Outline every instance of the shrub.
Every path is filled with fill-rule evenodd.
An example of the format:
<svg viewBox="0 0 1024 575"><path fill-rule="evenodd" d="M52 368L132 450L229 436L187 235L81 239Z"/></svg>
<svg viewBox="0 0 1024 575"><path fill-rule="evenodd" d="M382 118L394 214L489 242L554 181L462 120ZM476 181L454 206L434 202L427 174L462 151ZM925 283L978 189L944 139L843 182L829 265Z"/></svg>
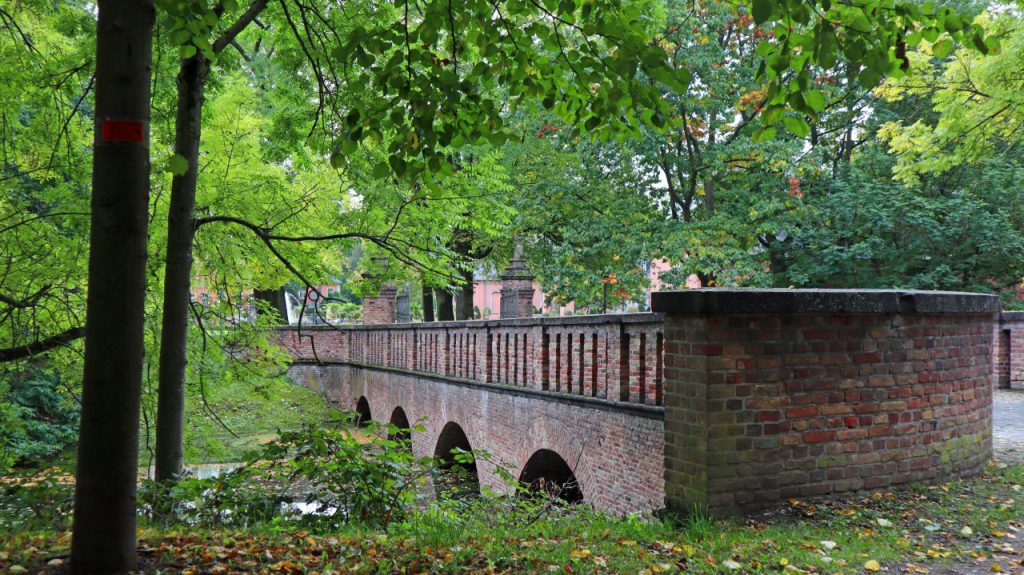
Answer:
<svg viewBox="0 0 1024 575"><path fill-rule="evenodd" d="M193 525L216 527L245 527L257 523L275 523L289 528L300 527L317 531L330 531L346 524L382 526L405 517L418 492L417 483L428 477L433 467L432 459L413 457L408 443L396 426L372 423L360 429L336 429L308 426L299 431L282 433L278 439L248 456L244 465L212 478L183 478L168 491L152 482L146 482L140 495L143 513L156 522L178 521Z"/></svg>

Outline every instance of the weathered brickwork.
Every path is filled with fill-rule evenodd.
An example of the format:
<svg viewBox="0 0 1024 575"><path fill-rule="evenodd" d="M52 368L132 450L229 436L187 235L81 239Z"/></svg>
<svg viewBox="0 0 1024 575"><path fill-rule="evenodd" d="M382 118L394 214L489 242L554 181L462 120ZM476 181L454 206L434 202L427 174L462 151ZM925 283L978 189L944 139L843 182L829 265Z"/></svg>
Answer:
<svg viewBox="0 0 1024 575"><path fill-rule="evenodd" d="M396 305L397 289L395 286L387 284L382 287L379 294L364 297L362 319L364 324L372 325L381 324L390 324L396 322L397 303Z"/></svg>
<svg viewBox="0 0 1024 575"><path fill-rule="evenodd" d="M747 306L737 306L744 314L715 309L712 313L667 312L665 326L666 487L668 507L684 510L697 503L716 512L747 510L791 497L809 497L975 473L991 455L992 342L994 313L909 313L861 312L855 304L853 312L830 313L831 305L818 313L793 313L775 308L765 313L749 313Z"/></svg>
<svg viewBox="0 0 1024 575"><path fill-rule="evenodd" d="M422 421L425 430L412 432L414 453L421 456L434 455L441 431L448 422L455 422L464 430L472 448L489 451L494 461L518 477L532 454L542 449L549 449L560 455L575 472L586 501L598 509L620 514L663 507L663 427L661 410L639 406L617 408L586 400L547 397L540 394L465 383L457 384L437 378L345 364L321 365L295 364L288 373L294 381L323 392L342 408L354 409L360 397L367 397L373 420L388 424L396 408L401 408L412 423ZM500 492L506 488L493 465L481 462L477 467L481 485Z"/></svg>
<svg viewBox="0 0 1024 575"><path fill-rule="evenodd" d="M345 327L283 328L278 331L279 340L298 360L344 362L401 369L472 381L487 385L524 387L540 391L601 399L611 403L620 402L653 406L661 405L663 397L662 357L664 348L661 317L656 314L630 314L555 318L535 318L493 321L442 322Z"/></svg>
<svg viewBox="0 0 1024 575"><path fill-rule="evenodd" d="M995 361L996 385L1001 388L1016 389L1024 389L1024 312L1004 312L996 326L995 349Z"/></svg>
<svg viewBox="0 0 1024 575"><path fill-rule="evenodd" d="M620 513L667 507L685 512L698 504L717 514L749 510L791 497L810 497L972 474L992 455L992 385L1001 379L1024 382L1024 345L1014 345L1024 334L1024 314L1018 327L1008 313L998 323L999 300L990 296L937 292L810 290L692 290L654 295L654 310L665 313L368 326L353 328L281 329L278 337L297 359L290 376L350 410L365 396L374 420L388 422L398 407L413 421L426 418L426 431L413 433L416 453L433 454L445 425L452 421L464 430L472 447L494 453L495 459L516 474L539 449L551 449L576 470L585 499L600 509ZM502 488L492 466L478 465L482 485Z"/></svg>

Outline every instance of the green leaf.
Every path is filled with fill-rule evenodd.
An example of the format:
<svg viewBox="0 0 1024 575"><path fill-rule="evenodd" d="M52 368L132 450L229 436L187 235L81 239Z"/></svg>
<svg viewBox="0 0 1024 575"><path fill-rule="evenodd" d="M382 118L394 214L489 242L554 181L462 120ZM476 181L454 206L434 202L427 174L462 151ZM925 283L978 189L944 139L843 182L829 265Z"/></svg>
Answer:
<svg viewBox="0 0 1024 575"><path fill-rule="evenodd" d="M190 44L179 47L179 54L181 58L186 59L192 58L197 52L197 48L193 45Z"/></svg>
<svg viewBox="0 0 1024 575"><path fill-rule="evenodd" d="M762 24L766 22L771 18L773 10L773 4L772 0L752 0L752 15L757 24Z"/></svg>
<svg viewBox="0 0 1024 575"><path fill-rule="evenodd" d="M390 167L387 162L379 162L374 165L372 172L372 176L376 179L384 179L389 175L391 171Z"/></svg>
<svg viewBox="0 0 1024 575"><path fill-rule="evenodd" d="M933 54L936 58L943 59L951 53L953 47L953 43L949 38L945 38L935 43L932 48Z"/></svg>
<svg viewBox="0 0 1024 575"><path fill-rule="evenodd" d="M167 170L176 176L182 176L186 174L189 168L189 163L187 159L179 154L175 154L168 159L168 163Z"/></svg>
<svg viewBox="0 0 1024 575"><path fill-rule="evenodd" d="M774 139L776 135L776 128L769 126L765 126L755 131L751 138L756 142L765 142Z"/></svg>
<svg viewBox="0 0 1024 575"><path fill-rule="evenodd" d="M804 100L811 109L817 112L824 110L827 104L826 99L822 92L815 90L804 93Z"/></svg>
<svg viewBox="0 0 1024 575"><path fill-rule="evenodd" d="M810 126L804 119L794 116L787 116L782 120L787 130L799 137L805 137L810 134Z"/></svg>

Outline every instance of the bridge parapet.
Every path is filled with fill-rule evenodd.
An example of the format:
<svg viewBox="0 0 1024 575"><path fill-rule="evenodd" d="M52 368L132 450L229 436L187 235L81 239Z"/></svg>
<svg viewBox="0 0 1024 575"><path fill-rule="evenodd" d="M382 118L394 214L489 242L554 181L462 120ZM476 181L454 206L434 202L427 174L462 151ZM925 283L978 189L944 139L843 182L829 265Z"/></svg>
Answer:
<svg viewBox="0 0 1024 575"><path fill-rule="evenodd" d="M347 363L433 375L485 385L519 387L547 393L577 396L613 403L661 406L664 398L663 379L664 334L662 317L657 313L578 316L557 318L536 317L504 320L441 322L354 326L279 327L279 340L300 363Z"/></svg>
<svg viewBox="0 0 1024 575"><path fill-rule="evenodd" d="M791 497L809 497L923 481L944 480L977 472L991 456L992 363L993 323L1001 306L996 296L963 293L880 290L694 290L654 294L652 308L664 313L667 340L665 422L666 502L669 507L686 512L695 505L722 512L751 509Z"/></svg>

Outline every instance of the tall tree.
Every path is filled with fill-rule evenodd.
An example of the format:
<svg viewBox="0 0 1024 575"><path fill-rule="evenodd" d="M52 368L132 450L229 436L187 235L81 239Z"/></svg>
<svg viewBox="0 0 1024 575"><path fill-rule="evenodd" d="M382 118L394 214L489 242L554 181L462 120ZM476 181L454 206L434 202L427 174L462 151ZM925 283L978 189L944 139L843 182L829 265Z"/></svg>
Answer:
<svg viewBox="0 0 1024 575"><path fill-rule="evenodd" d="M172 33L177 41L183 39L181 52L183 57L177 79L177 111L175 120L174 168L168 213L166 262L165 271L156 435L155 479L159 482L175 481L183 471L183 432L190 293L192 273L192 249L195 231L195 205L199 168L199 152L206 84L210 72L211 58L216 58L265 8L268 0L253 0L246 10L212 42L190 30L202 29L189 23L217 21L223 13L222 4L204 11L195 9L206 5L201 2L186 6L187 12L176 14Z"/></svg>
<svg viewBox="0 0 1024 575"><path fill-rule="evenodd" d="M152 0L99 0L96 41L95 119L91 225L81 422L76 474L74 515L70 563L72 573L89 575L125 572L136 568L136 504L137 456L145 307L149 173L148 125L150 96L152 31L156 11Z"/></svg>

